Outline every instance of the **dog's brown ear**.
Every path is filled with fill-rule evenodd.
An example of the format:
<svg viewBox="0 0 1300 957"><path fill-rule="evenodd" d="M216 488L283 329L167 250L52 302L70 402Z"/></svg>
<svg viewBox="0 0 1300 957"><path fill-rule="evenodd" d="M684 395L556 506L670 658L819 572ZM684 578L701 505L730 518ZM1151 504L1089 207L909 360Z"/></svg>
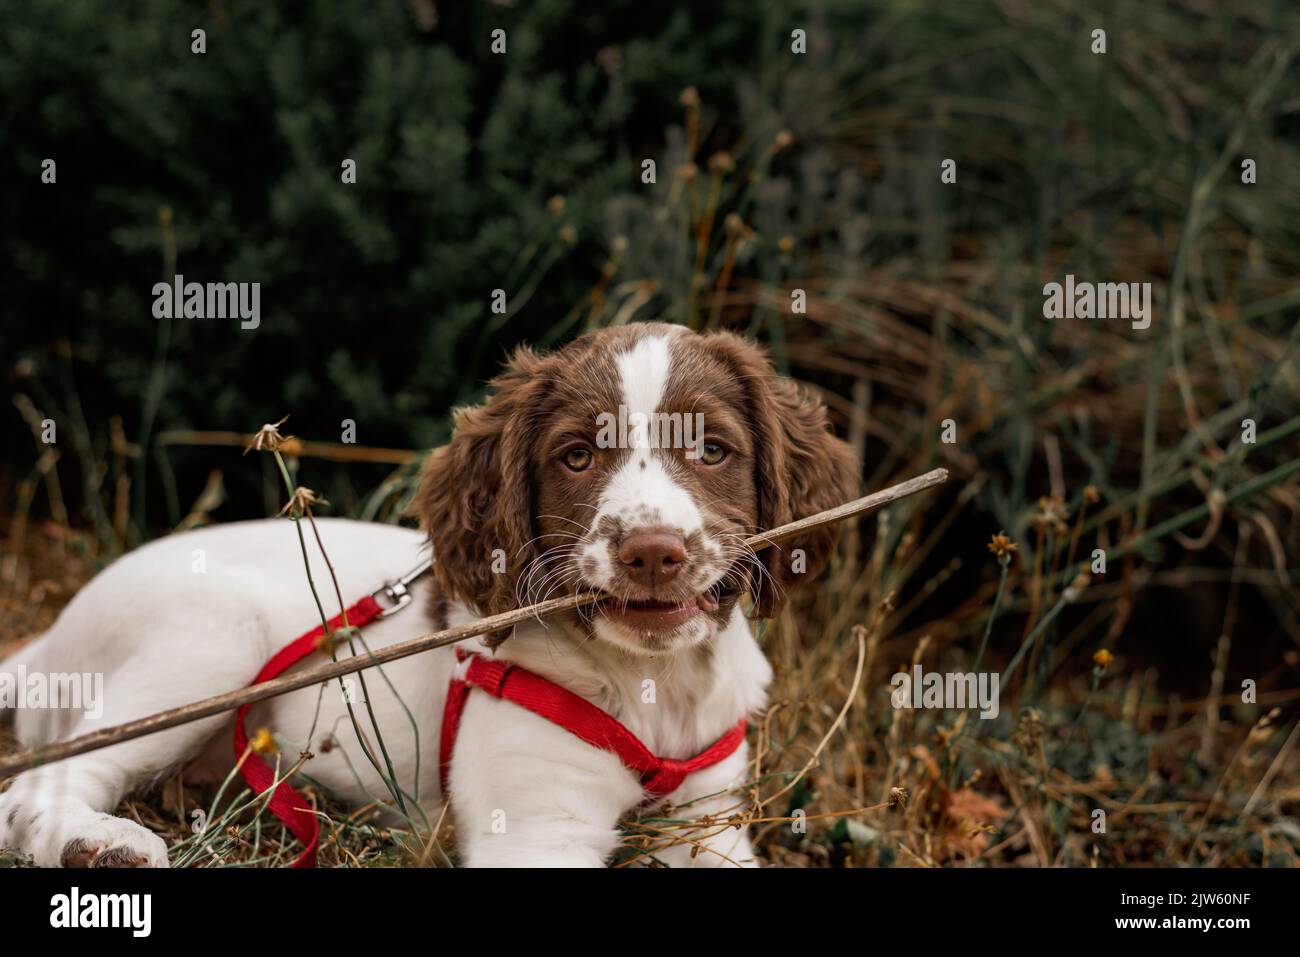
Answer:
<svg viewBox="0 0 1300 957"><path fill-rule="evenodd" d="M485 616L514 609L518 576L536 555L532 517L531 439L535 432L533 425L546 384L545 359L522 347L512 357L505 372L492 380L490 397L480 406L456 410L451 442L433 453L424 466L418 490L409 508L430 538L434 560L433 571L443 593L464 601Z"/></svg>
<svg viewBox="0 0 1300 957"><path fill-rule="evenodd" d="M858 461L849 445L833 435L823 403L805 395L794 382L774 377L764 380L768 423L758 453L760 520L765 529L803 518L859 497L860 473ZM769 575L761 578L755 597L757 614L762 618L778 615L788 589L813 581L826 565L839 538L838 522L770 547L764 557Z"/></svg>
<svg viewBox="0 0 1300 957"><path fill-rule="evenodd" d="M748 392L751 426L754 432L760 532L802 518L859 497L860 465L848 444L833 435L824 404L803 392L795 382L777 376L762 349L730 333L720 333L710 337L738 373ZM833 524L769 547L761 556L763 568L750 575L750 588L758 617L776 617L790 589L814 580L826 565L838 539L839 525Z"/></svg>

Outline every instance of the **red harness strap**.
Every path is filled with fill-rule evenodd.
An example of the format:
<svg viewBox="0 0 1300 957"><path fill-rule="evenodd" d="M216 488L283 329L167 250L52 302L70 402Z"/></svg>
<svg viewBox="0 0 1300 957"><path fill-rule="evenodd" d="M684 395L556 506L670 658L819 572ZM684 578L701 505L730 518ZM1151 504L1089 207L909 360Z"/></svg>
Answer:
<svg viewBox="0 0 1300 957"><path fill-rule="evenodd" d="M686 761L656 756L621 723L583 698L550 681L513 664L457 649L458 660L471 659L465 678L453 678L449 684L440 737L440 780L446 793L449 766L466 697L472 686L514 703L566 729L590 745L616 754L626 767L640 774L643 788L653 796L663 796L675 790L689 774L717 764L735 752L744 740L748 718L743 718L710 747ZM267 806L305 847L292 867L315 867L320 824L303 796L284 780L276 788ZM246 719L252 705L245 705L237 711L234 740L235 760L244 759L240 771L255 795L267 791L275 780L274 770L249 747ZM281 649L260 671L251 684L259 684L275 677L322 646L325 628L318 626ZM385 609L369 595L347 609L348 625L360 628L385 613ZM330 634L345 626L343 614L328 621Z"/></svg>
<svg viewBox="0 0 1300 957"><path fill-rule="evenodd" d="M320 824L303 796L287 782L281 781L269 801L269 808L305 847L292 866L298 868L315 866ZM266 663L251 684L256 685L274 678L302 659L320 648L325 632L324 626L318 626L283 648ZM275 779L275 771L257 754L250 750L239 769L255 795L260 794L270 788ZM360 627L380 616L384 610L372 596L367 596L347 609L346 616L349 626ZM237 761L244 756L249 742L245 719L252 705L246 705L238 709L234 737L234 752ZM329 620L329 629L331 634L344 626L344 614Z"/></svg>
<svg viewBox="0 0 1300 957"><path fill-rule="evenodd" d="M743 718L712 745L694 757L684 761L656 756L624 725L593 704L561 686L513 664L457 649L459 660L471 659L465 678L451 679L443 717L440 745L440 773L445 791L460 718L469 690L475 686L498 698L510 701L560 726L594 747L615 753L627 768L640 774L643 788L654 796L663 796L675 790L689 774L717 764L736 751L745 738L747 718Z"/></svg>

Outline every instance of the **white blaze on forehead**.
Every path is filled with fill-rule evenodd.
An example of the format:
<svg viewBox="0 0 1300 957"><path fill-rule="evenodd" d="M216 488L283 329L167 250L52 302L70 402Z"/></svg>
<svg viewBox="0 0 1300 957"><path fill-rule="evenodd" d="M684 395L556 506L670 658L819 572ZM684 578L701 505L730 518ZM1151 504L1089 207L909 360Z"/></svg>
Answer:
<svg viewBox="0 0 1300 957"><path fill-rule="evenodd" d="M629 424L628 445L635 450L649 448L649 425L652 413L657 411L666 389L670 366L670 357L667 337L655 336L642 339L631 349L618 355L616 361L620 379L621 398Z"/></svg>
<svg viewBox="0 0 1300 957"><path fill-rule="evenodd" d="M660 450L658 456L652 451L650 437L652 414L659 409L668 385L671 368L670 336L648 336L617 356L616 363L620 379L621 397L629 424L627 440L631 452L602 492L597 514L593 519L593 528L604 515L622 516L639 524L641 515L654 515L653 523L677 528L684 534L689 534L703 524L699 509L688 492L673 480L664 466L664 456L674 455L673 450Z"/></svg>

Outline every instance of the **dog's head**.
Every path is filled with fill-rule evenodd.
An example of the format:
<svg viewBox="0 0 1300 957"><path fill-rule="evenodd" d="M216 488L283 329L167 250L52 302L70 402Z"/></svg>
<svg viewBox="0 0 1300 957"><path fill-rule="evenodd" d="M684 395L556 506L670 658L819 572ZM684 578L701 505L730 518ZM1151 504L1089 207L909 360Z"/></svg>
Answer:
<svg viewBox="0 0 1300 957"><path fill-rule="evenodd" d="M746 537L843 502L857 494L858 474L853 454L829 429L824 407L778 376L759 348L728 332L702 335L668 324L637 324L591 332L549 356L520 348L482 406L458 411L453 439L428 460L413 508L431 538L441 588L487 615L572 592L601 593L599 604L573 619L599 638L641 654L675 650L706 640L728 618L741 591L749 590L758 616L773 617L791 587L817 577L835 544L835 528L823 528L755 555L742 544Z"/></svg>

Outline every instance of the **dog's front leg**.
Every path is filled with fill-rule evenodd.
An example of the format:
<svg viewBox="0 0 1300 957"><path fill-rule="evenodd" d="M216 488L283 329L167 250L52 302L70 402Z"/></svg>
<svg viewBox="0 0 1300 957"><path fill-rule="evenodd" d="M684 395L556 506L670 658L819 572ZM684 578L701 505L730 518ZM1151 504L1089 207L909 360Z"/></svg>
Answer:
<svg viewBox="0 0 1300 957"><path fill-rule="evenodd" d="M450 768L450 798L455 817L458 848L464 865L476 867L603 867L621 839L616 826L623 814L642 799L640 784L614 754L589 746L568 731L512 703L472 692L465 706Z"/></svg>

